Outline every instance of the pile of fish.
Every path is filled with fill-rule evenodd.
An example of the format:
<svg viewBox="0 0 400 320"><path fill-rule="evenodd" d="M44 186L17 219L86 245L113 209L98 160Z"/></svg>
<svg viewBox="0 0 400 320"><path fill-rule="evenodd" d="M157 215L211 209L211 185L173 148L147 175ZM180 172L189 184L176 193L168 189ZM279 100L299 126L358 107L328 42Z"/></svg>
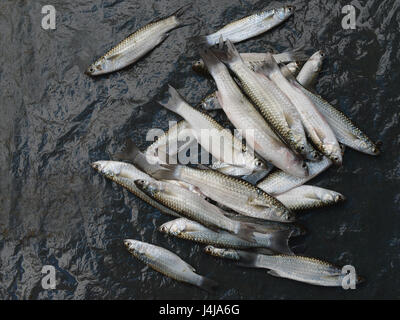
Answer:
<svg viewBox="0 0 400 320"><path fill-rule="evenodd" d="M168 235L204 244L206 253L231 260L239 266L268 269L270 275L322 286L341 286L344 276L342 269L324 261L294 254L289 245L289 239L305 234L304 228L294 223L297 211L332 205L344 200L342 193L304 184L333 165L341 166L345 146L370 155L377 155L379 151L373 142L346 116L316 93L313 86L322 66L324 52L318 51L310 57L300 50L277 53L239 53L233 44L262 34L285 21L294 13L294 6L262 11L231 23L212 34L189 39L197 48L201 59L193 63L193 70L213 79L217 89L194 108L170 85L165 98L159 104L183 118L143 152L138 149L133 141L128 141L125 150L114 157L119 161L104 160L92 163L92 167L108 178L127 189L138 197L174 219L160 226L159 231ZM186 25L180 20L187 7L169 17L146 25L124 40L89 67L87 74L94 76L119 70L135 62L163 41L172 29ZM171 251L155 245L135 240L125 240L124 244L134 256L154 269L172 278L212 291L216 286L215 282L196 273L195 269ZM170 160L182 151L192 150L193 145L202 147L213 160L199 165L172 164ZM220 108L236 130L234 134L213 118ZM210 143L210 138L222 141L222 145ZM177 141L185 141L184 145L178 145ZM270 174L271 164L275 168Z"/></svg>

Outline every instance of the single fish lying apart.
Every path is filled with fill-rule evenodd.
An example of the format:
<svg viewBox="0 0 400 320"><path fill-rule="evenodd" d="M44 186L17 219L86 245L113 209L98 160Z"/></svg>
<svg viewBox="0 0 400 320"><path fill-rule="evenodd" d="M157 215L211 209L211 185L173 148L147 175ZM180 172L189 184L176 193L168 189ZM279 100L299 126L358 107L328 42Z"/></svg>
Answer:
<svg viewBox="0 0 400 320"><path fill-rule="evenodd" d="M242 41L259 35L273 28L288 19L294 12L294 6L286 6L276 9L264 10L228 24L216 32L209 35L193 37L192 40L196 43L211 46L218 44L221 36L224 40L229 39L234 43Z"/></svg>
<svg viewBox="0 0 400 320"><path fill-rule="evenodd" d="M308 162L309 174L307 177L303 178L295 177L288 174L280 170L277 170L271 173L264 179L257 184L257 187L263 190L271 195L276 195L281 194L290 190L294 188L302 185L316 176L325 170L332 165L332 161L328 157L323 157L322 161L314 162Z"/></svg>
<svg viewBox="0 0 400 320"><path fill-rule="evenodd" d="M276 196L276 198L284 204L288 209L293 210L304 210L323 207L331 205L345 200L345 197L341 194L337 192L330 190L314 186L303 185L292 189L286 192Z"/></svg>
<svg viewBox="0 0 400 320"><path fill-rule="evenodd" d="M180 165L163 165L163 168L153 173L153 177L157 179L174 180L183 181L197 187L204 195L217 202L239 213L256 218L284 222L291 222L295 218L290 211L283 204L260 189L243 180L212 170L202 170Z"/></svg>
<svg viewBox="0 0 400 320"><path fill-rule="evenodd" d="M122 41L95 62L87 69L85 73L92 76L100 75L113 72L121 69L135 62L152 50L161 43L168 37L168 32L178 27L183 26L182 22L178 19L188 7L188 5L186 5L167 18L150 23L138 30Z"/></svg>
<svg viewBox="0 0 400 320"><path fill-rule="evenodd" d="M196 222L184 218L180 218L163 224L159 229L161 232L181 238L205 244L209 244L222 247L242 249L251 248L265 248L273 252L291 254L292 253L288 245L288 241L292 234L293 230L289 227L284 230L275 229L271 226L270 228L258 226L255 226L255 230L258 227L262 233L254 231L254 240L256 241L251 242L241 239L230 233L223 231L214 231Z"/></svg>
<svg viewBox="0 0 400 320"><path fill-rule="evenodd" d="M215 290L217 286L216 282L196 273L194 268L180 258L180 257L168 250L158 246L135 240L127 239L124 240L124 244L128 250L133 256L153 269L175 280L191 284L209 292L211 292Z"/></svg>
<svg viewBox="0 0 400 320"><path fill-rule="evenodd" d="M347 281L346 273L342 273L342 269L331 264L317 259L302 256L286 255L266 255L232 249L224 249L209 247L206 250L206 252L215 256L229 259L237 261L238 265L245 267L269 269L268 274L277 277L285 278L319 286L330 286L328 287L342 286L344 281ZM355 277L356 284L360 283L363 278Z"/></svg>

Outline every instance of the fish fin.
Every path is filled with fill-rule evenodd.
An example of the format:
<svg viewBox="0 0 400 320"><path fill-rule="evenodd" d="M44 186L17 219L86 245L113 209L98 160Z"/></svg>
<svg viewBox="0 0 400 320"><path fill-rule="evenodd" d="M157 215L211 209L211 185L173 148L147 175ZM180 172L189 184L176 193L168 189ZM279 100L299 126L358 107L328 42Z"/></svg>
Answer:
<svg viewBox="0 0 400 320"><path fill-rule="evenodd" d="M223 50L219 49L212 49L213 52L215 56L223 62L229 64L239 61L243 61L239 53L233 44L228 38L226 42L225 43L226 45Z"/></svg>
<svg viewBox="0 0 400 320"><path fill-rule="evenodd" d="M256 197L255 196L251 196L250 198L249 196L247 203L250 205L255 206L268 207L270 206L268 206L262 201Z"/></svg>
<svg viewBox="0 0 400 320"><path fill-rule="evenodd" d="M208 292L209 293L214 293L217 289L219 285L216 281L209 279L205 277L202 277L199 286L200 288Z"/></svg>
<svg viewBox="0 0 400 320"><path fill-rule="evenodd" d="M222 109L222 97L221 93L217 90L215 93L216 96L219 103L218 103L213 110Z"/></svg>
<svg viewBox="0 0 400 320"><path fill-rule="evenodd" d="M255 227L250 224L248 224L244 222L238 222L238 227L239 225L237 232L235 232L235 235L240 238L246 241L253 242L255 243L256 241L254 233L255 229Z"/></svg>
<svg viewBox="0 0 400 320"><path fill-rule="evenodd" d="M161 164L160 167L162 167L158 170L152 173L152 175L155 179L162 180L180 180L180 172L181 166L179 165L165 164Z"/></svg>
<svg viewBox="0 0 400 320"><path fill-rule="evenodd" d="M264 63L258 66L254 69L255 72L260 73L268 77L272 74L275 73L280 72L280 70L279 66L275 60L271 53L267 53L267 55L264 61Z"/></svg>
<svg viewBox="0 0 400 320"><path fill-rule="evenodd" d="M289 50L285 52L282 53L285 54L284 58L279 60L279 63L296 62L302 61L306 61L310 58L309 57L304 50L303 47L304 46L291 50Z"/></svg>
<svg viewBox="0 0 400 320"><path fill-rule="evenodd" d="M208 45L207 35L198 35L200 36L196 36L188 38L188 40L196 45L196 46L201 47L210 47L209 43Z"/></svg>
<svg viewBox="0 0 400 320"><path fill-rule="evenodd" d="M168 85L168 91L169 97L167 97L165 102L163 101L158 101L158 103L167 109L173 112L178 113L179 113L179 106L182 104L186 103L182 96L179 93L175 88L170 85Z"/></svg>
<svg viewBox="0 0 400 320"><path fill-rule="evenodd" d="M207 48L205 48L200 50L200 56L201 56L204 63L210 74L213 75L221 69L226 69L226 68L219 60L211 50Z"/></svg>
<svg viewBox="0 0 400 320"><path fill-rule="evenodd" d="M289 244L289 240L293 232L293 230L281 230L283 231L278 231L271 234L270 235L270 248L275 251L279 253L291 255L294 255L293 251L290 249Z"/></svg>
<svg viewBox="0 0 400 320"><path fill-rule="evenodd" d="M285 276L282 276L281 273L280 275L278 271L272 270L268 270L267 273L272 276L276 277L280 277L281 278Z"/></svg>
<svg viewBox="0 0 400 320"><path fill-rule="evenodd" d="M138 168L144 171L149 174L160 169L160 168L158 164L153 164L148 161L145 155L139 149L133 141L134 140L128 139L126 142L126 146L124 151L121 152L116 154L115 156L117 159L130 161L135 164Z"/></svg>
<svg viewBox="0 0 400 320"><path fill-rule="evenodd" d="M134 162L134 160L136 157L140 152L140 150L139 149L131 139L127 139L125 143L125 148L120 152L115 154L113 157L114 158L118 160L122 160Z"/></svg>
<svg viewBox="0 0 400 320"><path fill-rule="evenodd" d="M286 65L281 65L280 69L283 74L285 74L285 78L290 82L293 83L297 83L297 81L295 77L291 71L290 71Z"/></svg>
<svg viewBox="0 0 400 320"><path fill-rule="evenodd" d="M116 59L122 55L121 53L118 53L114 54L109 56L108 55L106 59L108 60L112 60L111 61Z"/></svg>
<svg viewBox="0 0 400 320"><path fill-rule="evenodd" d="M237 250L237 252L240 258L239 262L235 264L241 267L256 268L258 268L257 262L258 254L251 252L239 250Z"/></svg>

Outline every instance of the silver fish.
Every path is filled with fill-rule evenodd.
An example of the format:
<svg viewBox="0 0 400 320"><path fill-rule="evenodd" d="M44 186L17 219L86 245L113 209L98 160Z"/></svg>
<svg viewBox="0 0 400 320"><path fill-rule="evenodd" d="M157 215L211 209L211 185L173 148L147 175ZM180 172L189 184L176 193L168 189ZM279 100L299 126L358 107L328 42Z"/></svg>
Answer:
<svg viewBox="0 0 400 320"><path fill-rule="evenodd" d="M134 181L140 179L156 183L155 179L138 169L133 165L128 163L115 161L97 161L90 164L93 168L102 174L107 178L117 183L125 188L134 194L138 197L157 209L166 214L177 217L181 217L178 213L160 204L147 195L138 188L135 185Z"/></svg>
<svg viewBox="0 0 400 320"><path fill-rule="evenodd" d="M255 268L264 268L269 270L268 274L277 277L285 278L302 282L314 285L334 287L335 286L342 286L346 274L342 273L342 268L337 267L327 262L312 258L302 256L286 255L265 255L236 250L236 252L240 258L239 263L241 266ZM356 278L356 283L359 283L363 280L359 277Z"/></svg>
<svg viewBox="0 0 400 320"><path fill-rule="evenodd" d="M320 72L325 54L322 50L318 50L320 51L315 52L307 61L302 68L296 78L299 83L304 87L310 90L313 89L314 84Z"/></svg>
<svg viewBox="0 0 400 320"><path fill-rule="evenodd" d="M228 24L216 32L206 36L199 36L192 38L193 41L200 44L205 44L208 46L213 46L219 42L220 36L224 40L229 39L234 43L242 41L259 35L269 30L287 20L294 12L294 6L285 6L277 9L264 10Z"/></svg>
<svg viewBox="0 0 400 320"><path fill-rule="evenodd" d="M238 167L243 169L243 174L249 174L255 171L266 170L265 164L252 153L245 149L241 141L234 136L231 132L220 125L210 116L195 109L188 104L173 87L169 86L169 97L166 102L160 101L159 103L166 108L180 115L187 121L194 132L197 140L204 149L211 154L218 160ZM223 150L221 151L221 146ZM212 141L210 146L211 139Z"/></svg>
<svg viewBox="0 0 400 320"><path fill-rule="evenodd" d="M304 61L308 59L305 53L298 49L277 54L273 54L274 59L279 63L295 63L298 61ZM248 67L254 71L254 69L262 65L268 56L266 53L240 53L240 56ZM209 74L207 69L202 59L195 61L192 65L192 69L199 74L208 76Z"/></svg>
<svg viewBox="0 0 400 320"><path fill-rule="evenodd" d="M282 194L276 196L276 198L284 204L288 208L291 210L304 210L328 206L345 200L345 197L341 194L337 192L319 187L306 185L302 185L292 189Z"/></svg>
<svg viewBox="0 0 400 320"><path fill-rule="evenodd" d="M315 105L308 96L303 93L301 89L301 86L294 77L285 78L276 62L270 54L270 59L258 70L264 73L268 78L272 80L281 91L284 92L299 112L305 129L309 137L318 150L331 159L336 165L341 165L342 161L341 149L334 133L326 120L320 113Z"/></svg>
<svg viewBox="0 0 400 320"><path fill-rule="evenodd" d="M159 227L159 231L171 235L184 239L206 244L210 244L221 247L244 249L249 248L267 248L270 253L272 251L280 253L293 254L288 245L288 241L293 231L289 229L283 231L276 228L263 228L260 226L254 226L255 229L259 229L254 232L254 242L250 242L239 238L232 234L224 231L214 231L194 221L183 218L167 222Z"/></svg>
<svg viewBox="0 0 400 320"><path fill-rule="evenodd" d="M246 140L248 145L260 155L264 159L270 162L275 166L285 171L294 175L300 175L303 173L302 162L280 139L273 131L263 117L241 91L230 75L228 69L214 55L211 50L205 50L200 53L210 73L214 79L218 88L217 95L218 100L228 118L236 128L240 130L241 134ZM300 125L301 126L300 117L299 119Z"/></svg>
<svg viewBox="0 0 400 320"><path fill-rule="evenodd" d="M249 224L238 221L232 220L226 216L223 210L212 204L197 194L178 185L160 182L151 182L144 180L136 180L135 183L138 188L156 201L185 217L192 219L204 225L215 229L217 228L225 230L235 234L239 237L253 242L253 228L251 228Z"/></svg>
<svg viewBox="0 0 400 320"><path fill-rule="evenodd" d="M228 259L236 261L240 261L240 257L237 251L237 250L225 248L218 248L211 245L209 245L204 248L204 252L211 255L216 257Z"/></svg>
<svg viewBox="0 0 400 320"><path fill-rule="evenodd" d="M183 26L181 21L178 19L189 6L186 5L167 18L150 23L138 30L122 41L110 50L103 56L96 61L87 69L85 73L92 76L96 76L117 71L135 62L152 50L161 43L168 37L168 32L178 27Z"/></svg>
<svg viewBox="0 0 400 320"><path fill-rule="evenodd" d="M303 127L299 115L294 107L289 105L290 110L284 112L281 106L282 102L276 95L270 92L279 92L274 84L265 77L249 69L244 63L233 44L228 39L227 44L227 49L224 51L213 49L213 51L222 61L226 63L239 79L243 90L279 137L287 143L293 149L300 153L306 149L306 141ZM307 168L304 162L299 158L296 168L298 172L294 175L305 177L307 174ZM266 85L269 85L271 90L266 90Z"/></svg>
<svg viewBox="0 0 400 320"><path fill-rule="evenodd" d="M308 162L309 176L302 178L292 176L280 170L275 171L268 175L267 177L257 184L257 187L260 188L266 192L271 195L275 195L281 194L290 190L298 186L302 185L316 176L325 170L332 165L332 161L328 157L323 157L322 161L314 162Z"/></svg>
<svg viewBox="0 0 400 320"><path fill-rule="evenodd" d="M179 165L163 165L163 169L156 171L152 176L158 179L173 180L180 180L196 186L206 196L223 205L244 215L251 216L256 218L284 222L292 222L294 218L289 210L283 206L280 202L266 193L246 181L211 170L201 170Z"/></svg>
<svg viewBox="0 0 400 320"><path fill-rule="evenodd" d="M124 244L128 250L133 256L153 269L175 280L191 284L210 292L214 291L217 286L216 282L196 273L194 268L174 253L164 248L136 240L128 239L124 240Z"/></svg>
<svg viewBox="0 0 400 320"><path fill-rule="evenodd" d="M304 88L301 88L304 93L311 99L316 106L318 110L323 116L331 127L339 142L355 150L371 155L378 155L380 152L376 145L344 114L329 103L320 96L311 92Z"/></svg>

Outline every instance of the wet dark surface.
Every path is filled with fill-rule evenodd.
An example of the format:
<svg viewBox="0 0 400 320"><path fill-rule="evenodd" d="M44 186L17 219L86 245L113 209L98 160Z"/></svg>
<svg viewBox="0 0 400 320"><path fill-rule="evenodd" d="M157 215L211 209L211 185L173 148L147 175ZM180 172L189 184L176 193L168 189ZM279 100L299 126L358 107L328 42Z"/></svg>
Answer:
<svg viewBox="0 0 400 320"><path fill-rule="evenodd" d="M400 174L399 85L400 1L367 1L361 6L357 0L352 2L357 8L358 25L356 30L342 30L342 8L348 1L293 1L296 8L295 16L273 31L238 45L239 51L283 50L301 46L310 54L319 49L325 50L328 56L317 86L318 92L343 110L375 141L382 141L382 154L378 157L367 156L348 149L345 154L343 167L330 169L311 183L338 191L348 198L343 205L304 214L301 220L309 231L304 253L339 265L352 264L367 281L355 290L316 287L270 276L263 270L240 269L227 262L205 255L199 245L160 234L155 228L169 219L125 190L96 173L89 165L94 160L105 160L121 149L126 138L131 137L143 148L150 143L145 139L148 128L168 128L168 120L178 118L154 103L171 82L193 105L212 89L212 83L191 72L191 63L198 55L184 40L193 35L204 34L265 6L264 1L195 1L188 13L200 18L200 24L175 30L164 43L134 66L110 75L92 79L83 74L85 68L114 44L150 21L173 12L186 1L53 1L0 1L0 60L1 102L0 141L1 176L0 183L0 299L202 299L207 298L230 299L309 299L400 298L400 201L399 178ZM209 295L198 289L169 279L149 269L129 255L122 242L124 238L143 240L171 249L196 268L199 273L219 281L222 285L215 295ZM41 29L41 7L47 4L53 4L57 11L57 30ZM42 265L52 265L56 267L57 286L56 290L44 290L41 285ZM267 4L272 8L288 1L274 1Z"/></svg>

